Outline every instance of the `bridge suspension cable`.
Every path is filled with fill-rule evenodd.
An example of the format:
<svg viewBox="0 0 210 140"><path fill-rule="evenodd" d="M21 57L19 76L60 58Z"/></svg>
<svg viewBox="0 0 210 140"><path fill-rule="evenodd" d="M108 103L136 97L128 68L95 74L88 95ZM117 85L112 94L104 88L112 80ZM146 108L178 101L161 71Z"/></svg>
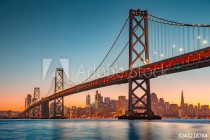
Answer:
<svg viewBox="0 0 210 140"><path fill-rule="evenodd" d="M173 21L164 19L160 17L152 15L153 14L149 14L149 18L148 19L154 22L158 22L164 24L174 25L179 26L184 26L199 27L210 27L210 25L206 24L190 24L186 23L178 22Z"/></svg>
<svg viewBox="0 0 210 140"><path fill-rule="evenodd" d="M87 82L96 72L101 66L107 58L110 53L113 49L116 44L116 43L121 35L128 21L129 17L130 16L128 16L120 31L118 35L117 36L117 37L111 47L108 52L105 56L101 62L91 75L82 82L83 83Z"/></svg>
<svg viewBox="0 0 210 140"><path fill-rule="evenodd" d="M54 76L50 85L50 87L47 93L44 97L48 97L46 96L50 95L54 94L54 87L55 83L55 79Z"/></svg>
<svg viewBox="0 0 210 140"><path fill-rule="evenodd" d="M210 42L210 25L206 24L190 24L172 21L149 14L148 20L149 28L149 46L150 62L154 62L173 57L193 51L204 48L209 46Z"/></svg>
<svg viewBox="0 0 210 140"><path fill-rule="evenodd" d="M120 53L109 67L104 73L104 75L103 73L101 77L103 77L109 70L116 62L125 50L129 43L130 42L127 42L123 49L122 49Z"/></svg>

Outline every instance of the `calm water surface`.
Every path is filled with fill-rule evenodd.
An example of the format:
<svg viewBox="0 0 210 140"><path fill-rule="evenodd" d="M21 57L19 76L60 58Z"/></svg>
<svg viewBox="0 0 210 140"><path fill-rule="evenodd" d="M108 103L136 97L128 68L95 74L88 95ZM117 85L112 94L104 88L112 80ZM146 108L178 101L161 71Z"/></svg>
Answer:
<svg viewBox="0 0 210 140"><path fill-rule="evenodd" d="M100 139L109 140L153 140L157 140L184 139L178 136L181 134L195 134L200 133L205 134L209 137L203 139L210 139L210 120L206 120L176 119L167 119L151 121L139 120L134 120L130 121L128 120L106 119L71 119L67 120L0 120L0 139L36 139L40 140L47 139L59 139L82 140Z"/></svg>

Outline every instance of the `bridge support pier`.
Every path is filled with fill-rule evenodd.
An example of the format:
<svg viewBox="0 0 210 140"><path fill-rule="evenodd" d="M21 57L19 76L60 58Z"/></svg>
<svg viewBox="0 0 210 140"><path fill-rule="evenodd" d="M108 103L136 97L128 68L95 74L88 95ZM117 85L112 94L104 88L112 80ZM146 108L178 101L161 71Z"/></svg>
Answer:
<svg viewBox="0 0 210 140"><path fill-rule="evenodd" d="M49 117L49 101L46 101L42 103L41 106L41 118L44 119L48 119Z"/></svg>
<svg viewBox="0 0 210 140"><path fill-rule="evenodd" d="M129 83L128 100L129 98L128 105L128 110L124 116L119 117L119 119L160 119L160 116L155 116L151 108L150 87L150 81L149 77L138 75L133 71L134 65L138 67L149 64L149 55L148 34L148 15L147 11L142 11L138 9L139 10L130 10L129 18L129 69L130 73L129 78ZM143 90L143 94L139 95L141 91L141 94ZM138 79L141 78L141 80L135 80Z"/></svg>

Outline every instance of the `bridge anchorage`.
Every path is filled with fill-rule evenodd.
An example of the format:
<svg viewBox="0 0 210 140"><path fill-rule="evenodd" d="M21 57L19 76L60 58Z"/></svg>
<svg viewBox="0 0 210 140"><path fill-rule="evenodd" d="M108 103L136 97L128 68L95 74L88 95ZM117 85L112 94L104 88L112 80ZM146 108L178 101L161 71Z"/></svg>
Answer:
<svg viewBox="0 0 210 140"><path fill-rule="evenodd" d="M147 11L135 10L131 9L129 15L129 74L129 80L128 85L129 83L128 100L128 110L125 115L118 117L120 119L161 119L161 117L156 115L154 115L154 113L151 108L150 86L150 79L145 77L141 79L138 79L132 78L132 72L134 68L133 65L139 61L144 65L150 64L149 63L149 55L148 34L148 15ZM141 51L138 50L135 48L139 46L142 48ZM144 93L143 94L139 95L137 95L141 89L140 93ZM142 99L145 99L146 97L146 102Z"/></svg>

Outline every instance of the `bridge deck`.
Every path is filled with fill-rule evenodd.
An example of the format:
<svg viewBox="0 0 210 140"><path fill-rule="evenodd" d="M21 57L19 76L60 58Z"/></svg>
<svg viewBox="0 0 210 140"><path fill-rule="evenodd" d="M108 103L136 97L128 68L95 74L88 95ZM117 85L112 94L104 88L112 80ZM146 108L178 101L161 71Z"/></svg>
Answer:
<svg viewBox="0 0 210 140"><path fill-rule="evenodd" d="M210 47L209 47L181 55L167 59L153 63L137 68L134 69L131 74L133 79L134 78L138 79L147 78L155 78L162 75L166 74L170 74L179 72L184 71L200 68L210 66ZM129 75L129 71L125 71L120 73L119 73L105 77L78 85L62 91L45 98L31 105L22 112L24 113L38 105L39 105L46 101L50 101L56 98L63 97L61 96L66 96L85 91L93 89L112 85L128 83Z"/></svg>

